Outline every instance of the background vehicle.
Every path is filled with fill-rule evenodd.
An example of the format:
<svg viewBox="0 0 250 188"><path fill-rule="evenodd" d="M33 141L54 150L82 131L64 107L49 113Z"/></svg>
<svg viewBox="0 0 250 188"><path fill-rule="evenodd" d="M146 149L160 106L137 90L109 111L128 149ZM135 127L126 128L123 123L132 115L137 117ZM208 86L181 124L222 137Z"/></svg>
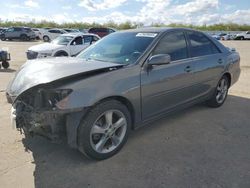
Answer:
<svg viewBox="0 0 250 188"><path fill-rule="evenodd" d="M100 39L100 37L94 34L84 34L79 32L77 33L69 33L63 34L58 37L51 42L37 45L30 47L27 52L27 59L43 58L47 57L56 56L74 56L76 55L93 43Z"/></svg>
<svg viewBox="0 0 250 188"><path fill-rule="evenodd" d="M247 32L243 32L236 35L235 39L237 40L241 40L250 39L250 31L245 31Z"/></svg>
<svg viewBox="0 0 250 188"><path fill-rule="evenodd" d="M39 39L37 40L42 39L42 35L43 37L41 29L37 28L32 28L32 32L33 30L36 36L36 39Z"/></svg>
<svg viewBox="0 0 250 188"><path fill-rule="evenodd" d="M17 128L23 129L27 134L31 133L44 135L51 139L60 138L60 134L67 137L68 144L77 149L89 157L96 159L105 159L114 155L122 148L128 137L130 130L137 128L146 123L152 122L168 113L205 101L210 107L220 107L225 102L229 87L238 80L240 73L239 63L240 58L238 53L223 46L220 42L201 32L187 29L169 28L148 28L146 29L138 29L114 33L104 38L78 55L77 58L53 58L27 62L17 74L7 89L7 98L12 104L12 119Z"/></svg>
<svg viewBox="0 0 250 188"><path fill-rule="evenodd" d="M110 28L90 28L88 32L91 33L95 34L101 37L103 37L111 33L115 32L115 30Z"/></svg>
<svg viewBox="0 0 250 188"><path fill-rule="evenodd" d="M225 33L221 33L217 34L213 34L212 37L218 40L221 40L222 37L228 35Z"/></svg>
<svg viewBox="0 0 250 188"><path fill-rule="evenodd" d="M44 30L43 37L44 42L48 42L55 39L57 37L61 35L62 34L68 33L64 30L62 29L50 29L48 30Z"/></svg>
<svg viewBox="0 0 250 188"><path fill-rule="evenodd" d="M1 40L6 40L6 39L10 40L15 39L19 39L25 41L33 39L37 38L36 37L35 33L30 29L32 28L24 27L12 27L10 28L9 28L2 33L1 34L0 36Z"/></svg>
<svg viewBox="0 0 250 188"><path fill-rule="evenodd" d="M65 28L67 29L62 29L69 33L74 33L81 32L77 29L71 29Z"/></svg>
<svg viewBox="0 0 250 188"><path fill-rule="evenodd" d="M236 36L231 34L227 34L223 36L222 35L221 40L233 40L235 37Z"/></svg>

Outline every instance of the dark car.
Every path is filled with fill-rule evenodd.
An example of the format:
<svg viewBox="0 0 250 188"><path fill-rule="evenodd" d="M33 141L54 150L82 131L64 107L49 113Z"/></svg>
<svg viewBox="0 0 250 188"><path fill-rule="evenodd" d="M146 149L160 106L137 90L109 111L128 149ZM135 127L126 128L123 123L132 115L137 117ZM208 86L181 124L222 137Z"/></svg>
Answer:
<svg viewBox="0 0 250 188"><path fill-rule="evenodd" d="M107 28L90 28L88 32L91 33L96 34L100 37L103 37L111 33L115 32L115 29Z"/></svg>
<svg viewBox="0 0 250 188"><path fill-rule="evenodd" d="M126 142L130 131L174 111L205 101L212 107L220 107L226 99L229 88L238 80L240 73L240 58L238 53L225 47L215 39L201 32L187 29L167 28L148 28L124 31L113 33L87 48L75 58L59 58L29 61L23 65L7 88L7 98L12 104L12 119L17 128L23 130L27 134L38 134L48 137L53 140L66 139L70 146L77 149L89 157L96 159L104 159L112 156L118 152Z"/></svg>
<svg viewBox="0 0 250 188"><path fill-rule="evenodd" d="M6 39L10 40L15 39L19 39L25 41L33 39L37 38L36 37L36 35L34 31L31 30L33 29L26 27L10 27L0 34L0 36L1 40L5 41Z"/></svg>

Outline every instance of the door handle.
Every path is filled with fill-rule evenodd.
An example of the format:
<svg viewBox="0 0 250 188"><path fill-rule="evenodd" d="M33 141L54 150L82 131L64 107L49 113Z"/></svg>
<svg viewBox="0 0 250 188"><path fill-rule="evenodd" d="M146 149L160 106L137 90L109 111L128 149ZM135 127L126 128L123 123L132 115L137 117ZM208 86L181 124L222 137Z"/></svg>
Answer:
<svg viewBox="0 0 250 188"><path fill-rule="evenodd" d="M221 64L223 63L223 60L222 59L218 59L218 63Z"/></svg>
<svg viewBox="0 0 250 188"><path fill-rule="evenodd" d="M184 70L186 72L191 72L192 70L191 66L187 66Z"/></svg>

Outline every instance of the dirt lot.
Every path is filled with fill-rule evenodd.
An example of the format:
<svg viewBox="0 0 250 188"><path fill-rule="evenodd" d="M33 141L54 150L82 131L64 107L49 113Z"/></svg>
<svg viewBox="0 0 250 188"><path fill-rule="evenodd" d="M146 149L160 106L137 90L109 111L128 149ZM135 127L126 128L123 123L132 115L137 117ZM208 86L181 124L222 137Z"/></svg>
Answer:
<svg viewBox="0 0 250 188"><path fill-rule="evenodd" d="M17 69L25 62L25 52L29 46L36 44L37 42L7 42L0 42L0 48L8 48L12 56L11 67L8 71L0 70L0 77L0 187L21 187L25 188L34 187L41 188L84 187L137 187L150 188L155 187L188 188L250 188L250 81L250 50L250 41L224 41L225 46L234 47L241 53L241 66L242 72L239 82L231 88L229 97L224 105L218 109L212 109L202 105L198 105L156 122L150 126L145 127L133 132L123 150L117 155L110 159L99 162L88 160L76 151L62 145L53 144L45 139L38 137L31 139L26 139L11 127L9 115L10 105L6 102L4 90Z"/></svg>

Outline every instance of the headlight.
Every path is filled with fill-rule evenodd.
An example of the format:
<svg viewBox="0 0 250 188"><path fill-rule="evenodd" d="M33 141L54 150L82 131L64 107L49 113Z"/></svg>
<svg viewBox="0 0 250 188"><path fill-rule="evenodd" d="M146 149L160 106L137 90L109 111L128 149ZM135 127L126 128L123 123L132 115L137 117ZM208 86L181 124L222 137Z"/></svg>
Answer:
<svg viewBox="0 0 250 188"><path fill-rule="evenodd" d="M66 106L68 101L68 97L72 91L71 89L58 89L54 90L41 90L39 91L40 95L41 99L42 98L41 102L41 106L49 108L54 108L56 107L60 109L65 109Z"/></svg>

